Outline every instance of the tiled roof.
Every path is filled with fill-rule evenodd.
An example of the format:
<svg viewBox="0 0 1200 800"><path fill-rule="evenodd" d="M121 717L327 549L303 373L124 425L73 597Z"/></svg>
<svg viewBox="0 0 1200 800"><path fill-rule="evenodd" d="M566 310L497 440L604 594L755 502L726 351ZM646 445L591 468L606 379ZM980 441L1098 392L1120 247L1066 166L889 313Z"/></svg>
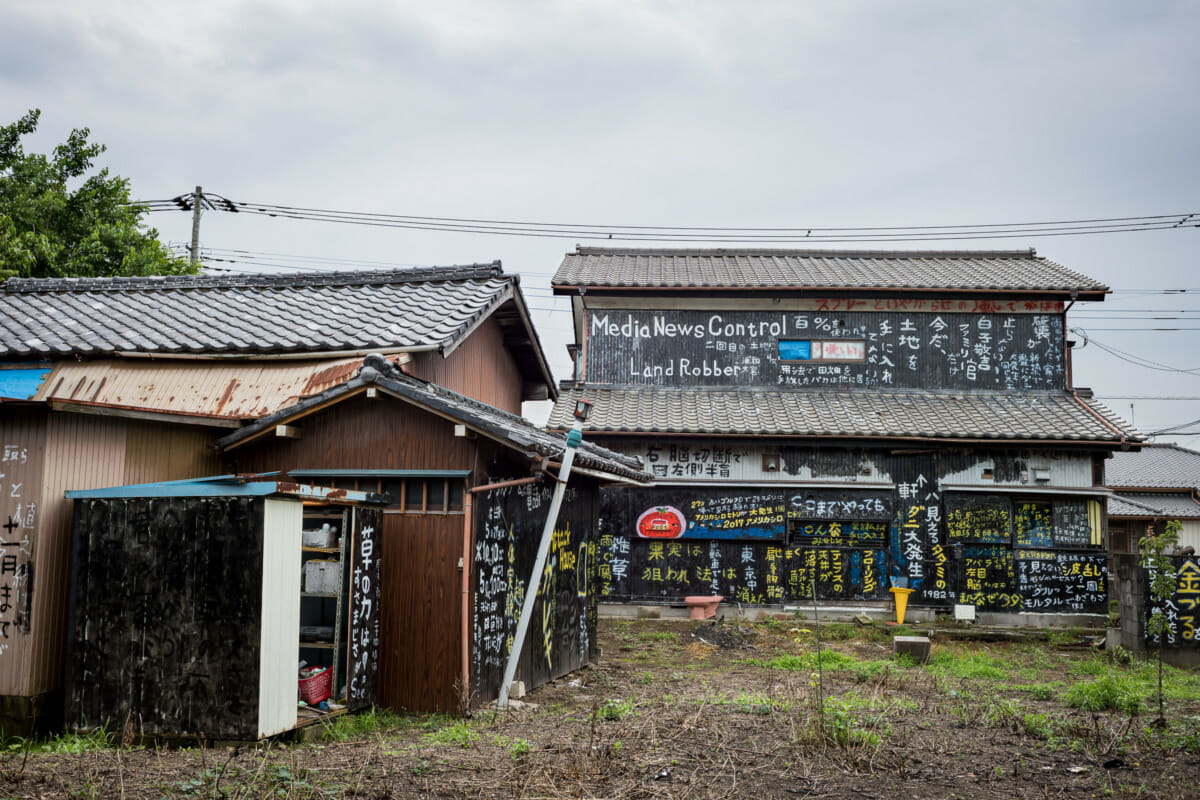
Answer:
<svg viewBox="0 0 1200 800"><path fill-rule="evenodd" d="M1140 452L1115 452L1112 459L1106 463L1105 472L1106 482L1109 487L1156 488L1175 488L1200 489L1200 453L1172 444L1163 445L1146 444Z"/></svg>
<svg viewBox="0 0 1200 800"><path fill-rule="evenodd" d="M364 359L362 368L354 378L258 420L219 440L216 446L226 450L236 447L259 434L298 416L356 394L368 385L376 386L413 404L457 420L502 442L523 453L535 453L549 459L561 459L566 447L566 435L541 429L525 419L438 386L407 376L381 355L369 355ZM575 465L635 482L651 482L652 476L645 472L640 458L620 454L585 440L576 451Z"/></svg>
<svg viewBox="0 0 1200 800"><path fill-rule="evenodd" d="M961 290L1056 293L1068 296L1072 291L1100 296L1109 290L1103 284L1037 255L1032 251L873 251L753 249L618 249L581 247L566 255L551 284L562 294L580 286L591 288L853 290Z"/></svg>
<svg viewBox="0 0 1200 800"><path fill-rule="evenodd" d="M1175 493L1121 493L1111 498L1108 507L1108 516L1154 517L1183 518L1193 519L1200 518L1200 505L1189 494Z"/></svg>
<svg viewBox="0 0 1200 800"><path fill-rule="evenodd" d="M826 437L1029 440L1098 443L1116 443L1123 439L1140 442L1140 434L1098 403L1066 393L1027 395L995 394L943 394L927 392L865 391L831 392L807 390L777 391L594 387L564 388L547 424L552 428L568 427L576 400L585 398L593 403L588 430L618 433L706 434Z"/></svg>
<svg viewBox="0 0 1200 800"><path fill-rule="evenodd" d="M421 269L261 275L62 279L9 279L0 285L0 357L18 359L76 356L94 357L124 353L149 355L366 352L383 349L449 347L478 320L518 293L517 276L505 275L499 264Z"/></svg>

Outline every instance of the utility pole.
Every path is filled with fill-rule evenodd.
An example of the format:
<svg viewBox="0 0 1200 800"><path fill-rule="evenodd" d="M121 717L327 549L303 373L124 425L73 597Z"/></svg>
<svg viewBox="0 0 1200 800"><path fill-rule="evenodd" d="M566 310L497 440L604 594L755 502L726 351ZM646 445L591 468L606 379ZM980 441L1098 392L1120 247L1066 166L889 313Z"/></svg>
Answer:
<svg viewBox="0 0 1200 800"><path fill-rule="evenodd" d="M195 191L192 196L193 211L192 230L190 253L190 263L195 266L199 264L199 235L200 229L201 207L203 196L202 186L195 186Z"/></svg>

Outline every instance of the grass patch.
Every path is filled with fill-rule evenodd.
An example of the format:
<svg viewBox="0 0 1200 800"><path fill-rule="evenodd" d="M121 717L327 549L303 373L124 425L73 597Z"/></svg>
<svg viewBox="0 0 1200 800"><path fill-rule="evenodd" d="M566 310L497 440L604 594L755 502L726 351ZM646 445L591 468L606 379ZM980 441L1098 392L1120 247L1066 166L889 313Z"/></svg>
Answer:
<svg viewBox="0 0 1200 800"><path fill-rule="evenodd" d="M623 700L616 698L609 698L597 708L596 715L599 719L607 721L618 721L622 719L633 711L635 707L635 703L631 700Z"/></svg>
<svg viewBox="0 0 1200 800"><path fill-rule="evenodd" d="M1093 712L1107 711L1122 712L1131 716L1137 714L1140 709L1142 691L1134 680L1130 680L1129 676L1114 671L1110 671L1094 680L1074 684L1068 687L1062 695L1063 702L1070 707Z"/></svg>
<svg viewBox="0 0 1200 800"><path fill-rule="evenodd" d="M68 732L42 739L34 738L15 737L4 741L4 749L9 752L22 752L27 750L32 753L69 754L81 754L105 750L113 746L106 731L101 729L84 732Z"/></svg>
<svg viewBox="0 0 1200 800"><path fill-rule="evenodd" d="M356 714L344 714L325 724L322 739L333 742L346 742L369 736L377 736L389 731L396 730L404 725L405 718L394 712L386 709L372 708L370 711Z"/></svg>
<svg viewBox="0 0 1200 800"><path fill-rule="evenodd" d="M423 742L429 744L449 744L458 746L465 749L470 747L480 738L480 734L472 728L466 720L459 720L421 736Z"/></svg>
<svg viewBox="0 0 1200 800"><path fill-rule="evenodd" d="M1010 676L1004 661L985 653L975 652L963 654L944 651L939 651L932 656L926 670L933 674L965 679L1005 680Z"/></svg>
<svg viewBox="0 0 1200 800"><path fill-rule="evenodd" d="M746 662L758 666L785 671L814 671L818 669L818 656L816 652L791 655L783 655L766 661L753 659ZM820 655L820 668L831 671L852 669L860 663L850 656L833 651L822 651Z"/></svg>

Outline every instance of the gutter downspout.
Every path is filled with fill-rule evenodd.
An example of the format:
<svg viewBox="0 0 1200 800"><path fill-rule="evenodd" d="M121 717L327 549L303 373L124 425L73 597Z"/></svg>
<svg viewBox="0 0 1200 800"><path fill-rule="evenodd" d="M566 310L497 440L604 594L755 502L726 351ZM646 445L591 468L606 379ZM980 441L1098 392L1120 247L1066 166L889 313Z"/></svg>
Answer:
<svg viewBox="0 0 1200 800"><path fill-rule="evenodd" d="M1071 393L1076 402L1098 420L1107 428L1117 434L1120 438L1120 445L1124 448L1127 444L1127 438L1123 432L1105 419L1080 397L1074 388L1070 388Z"/></svg>

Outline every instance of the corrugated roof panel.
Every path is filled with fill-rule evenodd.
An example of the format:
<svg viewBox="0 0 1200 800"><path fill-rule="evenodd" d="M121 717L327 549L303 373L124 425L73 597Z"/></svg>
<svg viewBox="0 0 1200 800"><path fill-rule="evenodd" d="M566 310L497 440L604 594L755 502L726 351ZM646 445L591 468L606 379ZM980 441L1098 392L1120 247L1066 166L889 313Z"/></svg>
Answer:
<svg viewBox="0 0 1200 800"><path fill-rule="evenodd" d="M33 399L41 401L57 401L152 412L198 416L235 420L256 419L341 383L354 376L363 362L361 358L258 361L169 360L107 360L56 364ZM401 354L392 360L405 360Z"/></svg>

